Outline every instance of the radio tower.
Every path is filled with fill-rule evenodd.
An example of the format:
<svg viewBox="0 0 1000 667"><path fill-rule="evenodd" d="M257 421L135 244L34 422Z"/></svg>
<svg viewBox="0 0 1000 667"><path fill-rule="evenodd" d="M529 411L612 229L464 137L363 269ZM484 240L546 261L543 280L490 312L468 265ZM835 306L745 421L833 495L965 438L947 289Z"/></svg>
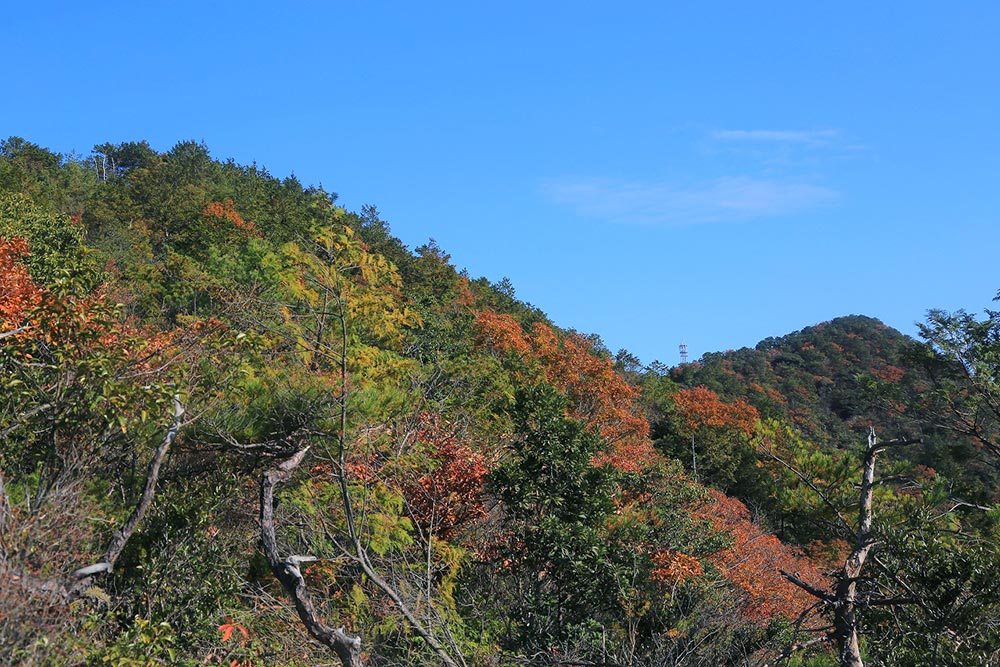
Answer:
<svg viewBox="0 0 1000 667"><path fill-rule="evenodd" d="M680 358L680 363L684 364L688 363L688 348L687 343L681 342L679 346Z"/></svg>

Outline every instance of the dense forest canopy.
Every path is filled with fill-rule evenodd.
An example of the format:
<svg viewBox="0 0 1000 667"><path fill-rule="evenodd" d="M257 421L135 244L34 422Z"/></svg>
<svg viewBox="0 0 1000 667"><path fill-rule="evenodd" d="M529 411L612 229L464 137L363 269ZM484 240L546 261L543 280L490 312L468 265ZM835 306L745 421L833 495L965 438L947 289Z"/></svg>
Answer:
<svg viewBox="0 0 1000 667"><path fill-rule="evenodd" d="M518 299L510 283L473 278L432 241L410 251L372 206L353 213L337 206L337 195L259 167L214 159L203 144L183 141L164 153L143 142L97 145L88 156L63 156L15 136L0 143L0 657L6 664L243 665L555 665L992 664L1000 660L1000 586L997 582L1000 314L930 313L917 342L868 317L850 316L676 367L644 366L625 350L613 354L595 337L556 327L540 309Z"/></svg>

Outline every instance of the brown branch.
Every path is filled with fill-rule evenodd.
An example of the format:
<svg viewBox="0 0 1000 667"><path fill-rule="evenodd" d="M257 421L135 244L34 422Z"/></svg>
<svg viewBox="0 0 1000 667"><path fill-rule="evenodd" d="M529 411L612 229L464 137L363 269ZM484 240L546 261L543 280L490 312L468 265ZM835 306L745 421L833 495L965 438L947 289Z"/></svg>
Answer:
<svg viewBox="0 0 1000 667"><path fill-rule="evenodd" d="M913 604L918 604L922 601L916 598L896 597L897 598L873 599L864 600L864 605L869 606L897 606Z"/></svg>

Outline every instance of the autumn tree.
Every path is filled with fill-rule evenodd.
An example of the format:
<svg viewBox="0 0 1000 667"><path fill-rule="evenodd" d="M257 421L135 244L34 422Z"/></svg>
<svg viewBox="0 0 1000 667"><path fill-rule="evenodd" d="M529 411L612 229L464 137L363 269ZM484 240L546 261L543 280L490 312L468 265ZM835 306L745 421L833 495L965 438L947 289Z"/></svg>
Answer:
<svg viewBox="0 0 1000 667"><path fill-rule="evenodd" d="M336 653L344 665L361 665L361 639L343 630L327 626L321 619L304 576L303 564L318 560L349 564L394 605L407 624L446 665L457 664L451 653L457 649L436 635L434 623L439 621L430 607L420 606L410 593L426 589L407 586L405 566L397 578L395 569L381 567L412 543L411 524L402 509L400 492L380 476L379 437L365 447L361 435L366 421L382 414L391 398L382 392L406 362L391 351L393 342L401 339L404 328L418 323L417 315L400 304L398 273L382 256L370 252L349 227L329 226L319 232L311 246L304 248L290 244L285 247L287 269L284 282L291 301L280 309L284 322L279 332L305 367L328 386L329 399L313 408L316 415L294 454L261 477L261 537L271 571L289 593L308 632ZM278 486L287 483L308 454L328 476L305 480L297 491L308 494L301 499L326 528L306 542L314 551L307 556L281 556L274 500ZM314 498L336 498L336 504L315 504ZM329 535L329 526L337 526L337 535Z"/></svg>
<svg viewBox="0 0 1000 667"><path fill-rule="evenodd" d="M30 252L24 256L24 263L35 281L44 285L51 285L60 277L71 272L84 276L85 253L82 248L83 228L67 216L48 212L32 202L28 197L22 194L0 194L0 235L9 239L20 238L27 242Z"/></svg>
<svg viewBox="0 0 1000 667"><path fill-rule="evenodd" d="M103 587L153 506L163 466L183 424L186 412L180 395L188 396L189 346L203 334L194 331L163 337L125 322L104 289L88 290L87 280L59 280L50 288L42 290L20 276L19 284L35 303L15 318L22 326L5 334L0 345L0 438L5 446L0 451L0 572L3 582L5 615L0 633L12 654L34 659L39 640L51 631L72 633L78 620L67 612L83 598L111 601ZM55 659L72 646L61 646L48 657ZM19 278L16 265L7 277Z"/></svg>
<svg viewBox="0 0 1000 667"><path fill-rule="evenodd" d="M590 431L604 439L608 445L594 455L601 461L615 461L638 469L642 463L652 461L657 455L648 442L649 426L639 406L640 388L628 383L615 371L612 359L598 353L591 341L576 333L561 334L547 324L535 321L528 332L510 315L483 310L476 313L475 334L480 346L497 354L513 356L522 366L521 376L532 381L543 380L565 392L569 400L567 415L585 424Z"/></svg>
<svg viewBox="0 0 1000 667"><path fill-rule="evenodd" d="M741 399L729 403L722 401L718 395L705 387L696 387L688 389L680 389L668 397L667 417L656 425L654 433L657 443L664 451L689 465L693 475L726 491L749 497L754 493L760 473L755 466L756 460L750 442L759 419L758 411Z"/></svg>
<svg viewBox="0 0 1000 667"><path fill-rule="evenodd" d="M29 274L23 260L29 254L27 242L22 238L7 238L0 236L0 335L10 336L23 325L26 315L41 301L41 293Z"/></svg>

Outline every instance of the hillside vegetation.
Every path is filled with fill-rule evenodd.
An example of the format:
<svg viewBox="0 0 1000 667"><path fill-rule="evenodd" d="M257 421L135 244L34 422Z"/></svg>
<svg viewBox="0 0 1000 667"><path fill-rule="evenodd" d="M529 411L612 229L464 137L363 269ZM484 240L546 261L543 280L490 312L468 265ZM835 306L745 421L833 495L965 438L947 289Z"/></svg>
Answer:
<svg viewBox="0 0 1000 667"><path fill-rule="evenodd" d="M1000 662L1000 585L997 581L997 489L1000 320L931 312L920 344L869 318L852 316L676 368L644 367L625 351L612 355L597 338L557 327L538 308L520 301L508 281L493 284L457 268L434 241L410 251L373 207L347 212L332 193L249 166L213 159L204 145L185 141L162 153L143 142L97 145L89 156L63 156L16 137L0 143L0 663L32 665L739 665L804 664L968 665Z"/></svg>

